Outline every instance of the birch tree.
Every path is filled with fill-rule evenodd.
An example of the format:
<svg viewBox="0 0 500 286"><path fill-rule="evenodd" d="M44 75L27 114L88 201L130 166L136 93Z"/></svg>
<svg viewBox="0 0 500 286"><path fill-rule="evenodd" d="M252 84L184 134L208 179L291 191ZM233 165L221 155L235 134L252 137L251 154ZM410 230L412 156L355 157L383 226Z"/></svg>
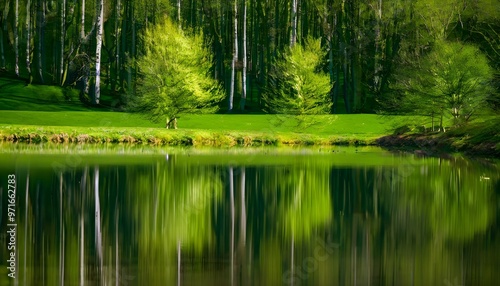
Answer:
<svg viewBox="0 0 500 286"><path fill-rule="evenodd" d="M97 9L96 13L97 17L96 30L97 35L96 36L96 49L95 72L95 85L94 104L99 104L100 97L101 71L101 56L102 40L103 30L104 4L104 0L99 0L97 3Z"/></svg>
<svg viewBox="0 0 500 286"><path fill-rule="evenodd" d="M244 0L243 13L243 57L242 62L243 60L242 67L242 93L240 101L240 108L242 111L245 109L245 105L247 96L247 0Z"/></svg>
<svg viewBox="0 0 500 286"><path fill-rule="evenodd" d="M290 16L291 21L290 26L291 24L290 46L291 47L292 47L296 44L297 40L297 19L298 1L300 0L292 0L291 7L291 18Z"/></svg>
<svg viewBox="0 0 500 286"><path fill-rule="evenodd" d="M238 59L238 23L237 14L238 10L237 5L238 1L234 0L234 10L233 8L234 16L233 14L234 20L234 29L233 36L234 34L233 43L233 56L231 66L231 81L230 86L229 103L228 110L232 112L233 106L233 101L235 90L235 80L236 66Z"/></svg>

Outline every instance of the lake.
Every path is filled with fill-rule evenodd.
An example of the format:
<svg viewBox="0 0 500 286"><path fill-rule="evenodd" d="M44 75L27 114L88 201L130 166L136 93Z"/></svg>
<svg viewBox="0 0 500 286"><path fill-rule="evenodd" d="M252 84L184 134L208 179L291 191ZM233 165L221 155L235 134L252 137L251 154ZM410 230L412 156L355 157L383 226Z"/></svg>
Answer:
<svg viewBox="0 0 500 286"><path fill-rule="evenodd" d="M386 151L376 148L294 148L218 149L158 148L118 145L27 145L1 143L0 147L1 255L0 285L171 285L499 285L500 275L500 162L493 160L464 158L460 156L428 157ZM15 202L10 198L15 186Z"/></svg>

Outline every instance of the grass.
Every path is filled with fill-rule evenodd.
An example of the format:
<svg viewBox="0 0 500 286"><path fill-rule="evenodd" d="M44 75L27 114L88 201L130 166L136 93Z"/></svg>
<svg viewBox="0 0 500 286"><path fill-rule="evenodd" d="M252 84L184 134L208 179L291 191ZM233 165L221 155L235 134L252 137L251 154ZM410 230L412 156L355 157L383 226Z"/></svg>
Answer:
<svg viewBox="0 0 500 286"><path fill-rule="evenodd" d="M110 108L93 108L82 104L78 99L78 92L72 89L40 85L27 85L22 81L0 78L0 141L27 142L35 143L44 142L117 143L138 143L156 145L215 146L255 146L270 145L274 146L293 145L378 145L377 138L393 134L395 129L404 125L410 125L404 132L418 133L418 126L425 125L430 128L429 118L416 116L381 116L373 114L349 114L310 116L302 118L283 115L257 114L233 114L181 115L178 122L179 130L165 130L163 122L154 123L137 114L114 111ZM500 151L499 122L494 116L492 120L480 121L444 134L424 135L426 137L443 141L455 150L472 149L477 145L483 145ZM109 105L113 98L103 95L104 106ZM401 140L396 144L407 144Z"/></svg>

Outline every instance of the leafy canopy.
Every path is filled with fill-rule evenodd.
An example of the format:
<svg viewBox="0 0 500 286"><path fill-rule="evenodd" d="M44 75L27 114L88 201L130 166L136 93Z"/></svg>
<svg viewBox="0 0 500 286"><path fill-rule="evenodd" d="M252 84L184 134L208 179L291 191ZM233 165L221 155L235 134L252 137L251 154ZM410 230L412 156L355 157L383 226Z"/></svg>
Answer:
<svg viewBox="0 0 500 286"><path fill-rule="evenodd" d="M277 113L298 115L311 114L327 114L330 110L332 104L328 95L330 88L330 80L328 75L320 71L321 62L324 56L324 52L321 48L320 39L307 39L304 47L297 45L285 52L275 64L269 75L270 79L269 86L263 96L266 111L272 113Z"/></svg>
<svg viewBox="0 0 500 286"><path fill-rule="evenodd" d="M487 99L493 94L492 82L493 74L486 57L479 49L474 46L457 42L437 41L431 52L420 61L416 62L414 67L404 67L393 87L403 95L400 102L404 109L413 111L422 114L431 114L443 116L451 116L459 124L467 121L480 110L487 110Z"/></svg>
<svg viewBox="0 0 500 286"><path fill-rule="evenodd" d="M146 31L143 38L144 54L138 58L137 63L140 77L137 88L137 96L131 103L132 109L143 113L151 120L157 122L163 119L170 120L176 118L182 113L209 113L214 112L218 109L217 105L224 97L223 91L217 82L209 76L212 60L210 52L204 47L202 35L187 35L168 19L162 24L157 25Z"/></svg>

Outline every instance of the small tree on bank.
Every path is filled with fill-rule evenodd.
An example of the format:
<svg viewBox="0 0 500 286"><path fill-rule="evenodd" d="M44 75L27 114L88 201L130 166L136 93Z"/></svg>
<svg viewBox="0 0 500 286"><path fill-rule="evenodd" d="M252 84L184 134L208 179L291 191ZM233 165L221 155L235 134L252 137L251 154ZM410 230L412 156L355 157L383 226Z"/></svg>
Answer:
<svg viewBox="0 0 500 286"><path fill-rule="evenodd" d="M218 109L217 105L224 97L223 91L217 82L209 76L212 60L210 53L204 46L202 35L187 35L169 20L167 18L163 24L159 24L146 31L143 40L145 53L136 61L140 77L137 88L137 96L131 100L130 105L133 110L143 113L151 120L155 122L166 120L166 128L177 128L177 119L181 113L212 113Z"/></svg>
<svg viewBox="0 0 500 286"><path fill-rule="evenodd" d="M487 101L493 94L492 82L493 74L486 57L479 49L471 45L455 42L437 41L433 47L432 51L421 60L416 62L414 67L403 67L400 75L396 76L396 82L393 87L397 91L403 96L399 98L399 108L409 110L415 113L431 115L434 123L434 117L439 118L441 131L443 129L443 116L452 117L455 125L467 123L479 111L488 109Z"/></svg>
<svg viewBox="0 0 500 286"><path fill-rule="evenodd" d="M266 111L270 113L275 113L296 115L327 114L330 110L332 104L328 94L330 90L330 81L329 76L321 71L321 62L325 53L321 48L320 39L310 39L306 41L305 47L297 44L292 47L278 59L269 75L270 80L269 87L263 95Z"/></svg>

